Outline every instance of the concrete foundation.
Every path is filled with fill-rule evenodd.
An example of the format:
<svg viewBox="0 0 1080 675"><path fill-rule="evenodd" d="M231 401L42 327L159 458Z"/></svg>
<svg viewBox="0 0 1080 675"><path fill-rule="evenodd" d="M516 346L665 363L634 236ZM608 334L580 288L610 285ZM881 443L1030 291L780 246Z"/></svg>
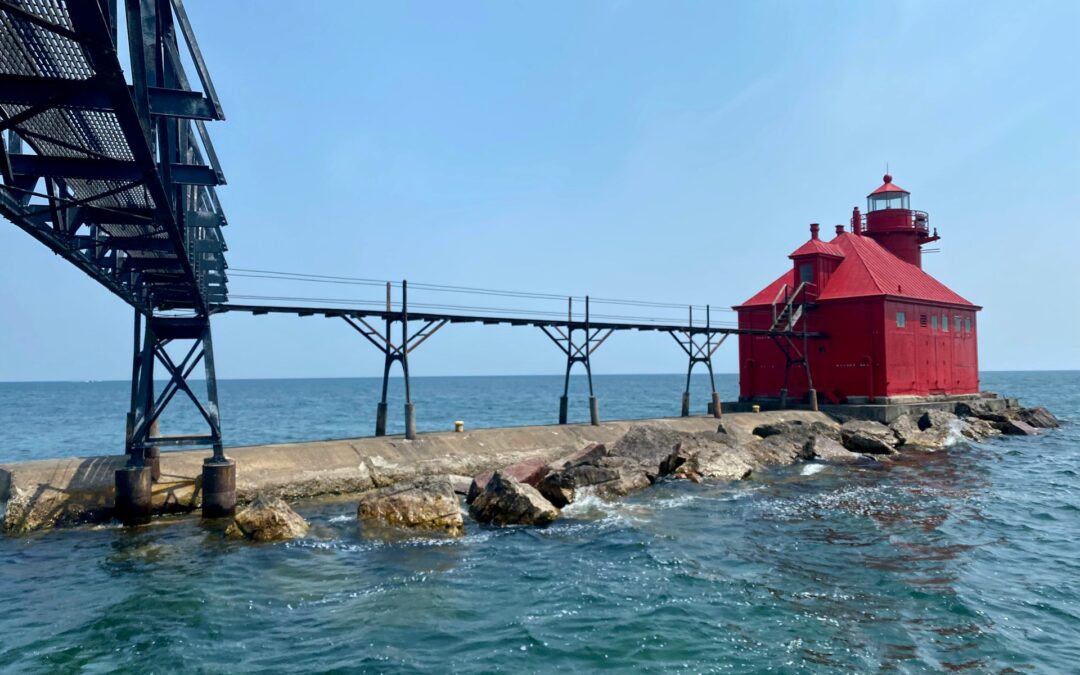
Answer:
<svg viewBox="0 0 1080 675"><path fill-rule="evenodd" d="M1016 399L1000 398L993 394L931 397L902 397L871 402L855 399L845 404L822 404L817 407L819 411L841 418L863 419L889 424L902 415L911 414L919 415L932 409L954 413L958 404L977 400L984 401L991 411L1002 411L1021 407ZM751 412L754 406L759 406L762 411L784 410L813 410L816 402L816 395L808 402L797 402L760 398L723 403L724 412Z"/></svg>
<svg viewBox="0 0 1080 675"><path fill-rule="evenodd" d="M232 515L235 511L237 503L236 476L236 461L229 459L222 461L216 461L211 458L204 460L202 471L202 515L206 518L218 518Z"/></svg>
<svg viewBox="0 0 1080 675"><path fill-rule="evenodd" d="M683 431L715 431L718 422L710 416L636 421L623 421L555 426L523 427L419 434L413 442L397 436L230 448L227 455L235 464L235 504L244 504L261 492L288 500L357 493L419 476L449 474L470 476L530 459L551 461L592 443L613 443L636 424L650 424ZM5 532L17 533L79 523L105 521L113 516L116 471L125 468L125 455L104 457L68 458L0 465L0 525ZM194 511L204 504L207 482L203 472L206 450L162 452L160 481L150 484L151 511L154 515ZM780 411L768 413L727 414L724 424L729 433L748 436L755 426L769 421L826 419L815 412ZM228 491L210 486L212 495Z"/></svg>
<svg viewBox="0 0 1080 675"><path fill-rule="evenodd" d="M146 524L150 522L153 510L152 505L152 472L150 467L146 466L139 467L125 467L115 471L115 503L114 514L116 518L125 525L131 526Z"/></svg>

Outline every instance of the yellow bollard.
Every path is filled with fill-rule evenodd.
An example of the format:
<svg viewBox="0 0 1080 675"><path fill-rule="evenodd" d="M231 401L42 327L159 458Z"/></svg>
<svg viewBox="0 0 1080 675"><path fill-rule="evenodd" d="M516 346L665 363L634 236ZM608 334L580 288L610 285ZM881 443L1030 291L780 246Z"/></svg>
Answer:
<svg viewBox="0 0 1080 675"><path fill-rule="evenodd" d="M454 430L456 433L460 433L464 431L464 422L459 420L454 422Z"/></svg>
<svg viewBox="0 0 1080 675"><path fill-rule="evenodd" d="M761 409L759 404L755 404L753 405L752 406L752 412L756 413L760 413Z"/></svg>

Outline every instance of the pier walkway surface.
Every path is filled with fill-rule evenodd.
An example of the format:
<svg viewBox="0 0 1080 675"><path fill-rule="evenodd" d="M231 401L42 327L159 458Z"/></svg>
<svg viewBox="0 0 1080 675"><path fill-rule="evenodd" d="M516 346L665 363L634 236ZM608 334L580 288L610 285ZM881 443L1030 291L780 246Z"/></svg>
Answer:
<svg viewBox="0 0 1080 675"><path fill-rule="evenodd" d="M414 440L390 436L229 448L228 457L237 461L237 497L240 502L250 501L260 491L292 500L350 494L424 475L449 474L469 476L529 459L553 460L593 442L612 443L636 424L651 424L688 432L716 431L718 421L711 417L680 417L649 420L603 422L598 425L585 424L481 429L459 433L445 432L421 434ZM103 522L112 518L115 495L114 474L127 460L121 455L0 464L0 516L4 532L12 534L81 523ZM192 512L201 505L201 474L205 454L200 451L176 451L161 454L161 479L153 485L153 511L157 514ZM828 419L821 413L806 411L778 411L774 412L727 414L723 419L728 433L748 437L755 426L768 422L793 419Z"/></svg>

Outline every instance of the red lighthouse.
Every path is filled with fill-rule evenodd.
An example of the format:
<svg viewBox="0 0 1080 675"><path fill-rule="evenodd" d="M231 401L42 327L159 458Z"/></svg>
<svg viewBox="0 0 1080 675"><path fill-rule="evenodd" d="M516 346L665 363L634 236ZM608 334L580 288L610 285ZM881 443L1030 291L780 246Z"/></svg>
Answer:
<svg viewBox="0 0 1080 675"><path fill-rule="evenodd" d="M792 268L737 308L740 327L819 333L820 337L792 338L740 335L740 395L742 400L807 400L811 389L830 403L897 402L933 396L978 394L976 307L921 269L922 245L940 238L929 227L928 214L910 209L910 193L892 183L892 177L886 174L883 184L868 196L866 217L855 207L849 232L839 224L831 241L821 240L818 225L810 225L811 238L789 255Z"/></svg>

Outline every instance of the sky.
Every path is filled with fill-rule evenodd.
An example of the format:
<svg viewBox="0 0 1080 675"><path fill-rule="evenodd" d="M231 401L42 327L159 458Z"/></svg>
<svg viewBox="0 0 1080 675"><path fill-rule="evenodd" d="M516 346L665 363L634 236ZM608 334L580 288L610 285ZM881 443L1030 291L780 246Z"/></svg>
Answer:
<svg viewBox="0 0 1080 675"><path fill-rule="evenodd" d="M980 365L985 370L1080 369L1080 316L1074 291L1080 236L1080 83L1076 75L1080 2L1052 2L731 2L315 2L186 0L187 8L228 119L209 124L229 184L218 190L227 216L228 265L235 270L258 269L728 307L748 298L789 266L788 254L807 239L811 221L830 233L880 182L886 166L941 234L940 252L925 255L926 270L980 306ZM10 223L0 222L0 381L129 379L133 310ZM223 315L212 324L219 378L372 376L381 373L381 355L339 319ZM450 325L410 355L412 375L561 374L566 360L537 328ZM595 373L684 372L687 357L666 334L620 332L592 356ZM377 299L383 291L369 286L281 283L231 275L230 293ZM518 307L516 299L413 293L409 300ZM734 339L714 357L718 372L738 370ZM566 303L552 299L529 307L562 312ZM613 314L655 311L606 306Z"/></svg>

